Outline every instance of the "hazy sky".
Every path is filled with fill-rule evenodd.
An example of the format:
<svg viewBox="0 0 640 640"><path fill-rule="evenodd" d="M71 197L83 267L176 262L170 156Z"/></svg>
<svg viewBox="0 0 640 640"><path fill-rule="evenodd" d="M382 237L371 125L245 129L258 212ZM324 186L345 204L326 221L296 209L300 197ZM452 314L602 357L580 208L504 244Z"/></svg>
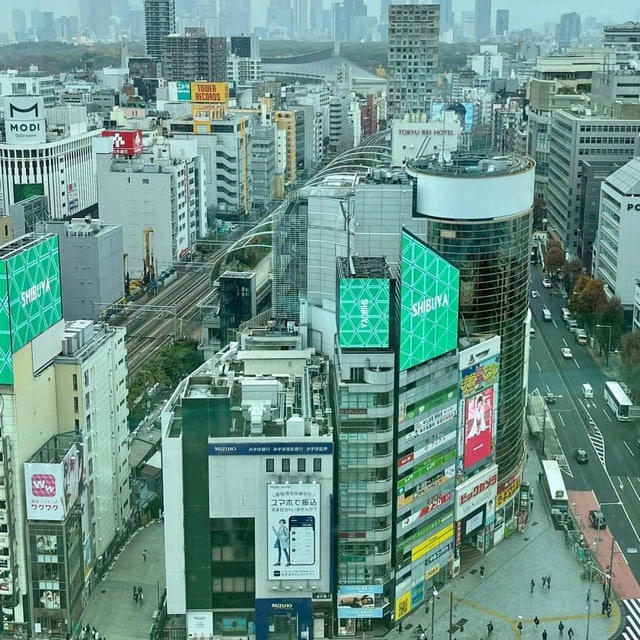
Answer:
<svg viewBox="0 0 640 640"><path fill-rule="evenodd" d="M540 25L546 21L557 21L562 12L577 11L583 16L593 16L606 22L630 20L640 20L640 0L614 0L610 2L599 0L493 0L493 11L498 8L507 8L511 10L511 23L516 28L531 25ZM78 14L78 0L0 0L4 14L14 7L19 7L27 11L33 8L52 11L58 15ZM252 0L256 14L255 23L263 23L268 0ZM453 0L454 11L473 9L475 0ZM379 16L379 0L367 0L370 15ZM142 8L142 0L129 0L131 7ZM325 6L330 6L332 0L324 0ZM317 3L323 0L310 0ZM181 0L177 0L178 7Z"/></svg>

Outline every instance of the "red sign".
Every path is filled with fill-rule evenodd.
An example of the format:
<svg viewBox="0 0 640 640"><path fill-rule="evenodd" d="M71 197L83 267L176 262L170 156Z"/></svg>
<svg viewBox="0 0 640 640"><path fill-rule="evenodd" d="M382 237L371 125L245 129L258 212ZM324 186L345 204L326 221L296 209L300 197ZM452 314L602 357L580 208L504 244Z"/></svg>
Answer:
<svg viewBox="0 0 640 640"><path fill-rule="evenodd" d="M491 455L493 445L494 403L494 387L490 387L469 398L465 402L465 431L464 454L464 468L469 469L484 460Z"/></svg>
<svg viewBox="0 0 640 640"><path fill-rule="evenodd" d="M113 154L117 156L131 156L138 155L143 152L142 135L142 130L107 130L102 132L102 137L110 137L114 138L113 145Z"/></svg>
<svg viewBox="0 0 640 640"><path fill-rule="evenodd" d="M474 486L470 491L463 493L459 494L459 500L460 506L479 495L497 483L498 477L497 472L485 480L483 480Z"/></svg>
<svg viewBox="0 0 640 640"><path fill-rule="evenodd" d="M414 454L413 452L406 455L399 459L397 464L398 468L399 468L410 462L414 459Z"/></svg>

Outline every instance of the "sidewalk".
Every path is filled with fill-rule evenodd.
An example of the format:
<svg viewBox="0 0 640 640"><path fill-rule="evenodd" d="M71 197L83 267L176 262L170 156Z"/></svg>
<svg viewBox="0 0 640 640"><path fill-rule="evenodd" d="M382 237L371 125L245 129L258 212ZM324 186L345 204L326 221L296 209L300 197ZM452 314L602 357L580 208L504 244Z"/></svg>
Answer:
<svg viewBox="0 0 640 640"><path fill-rule="evenodd" d="M588 583L580 578L580 567L566 543L563 532L555 530L542 500L537 497L537 475L541 468L534 447L529 445L524 477L534 489L534 509L524 533L515 533L495 547L473 568L459 575L436 599L434 632L437 639L448 639L450 594L452 589L454 601L453 623L462 618L468 619L463 631L452 635L459 640L478 640L487 638L487 625L490 620L494 627L492 640L510 640L520 638L516 627L520 620L524 626L521 638L540 638L543 630L547 631L550 639L559 638L558 623L563 621L565 638L570 627L574 629L576 639L585 638L588 618L587 603ZM617 632L621 622L621 615L618 603L614 601L611 618L601 615L602 591L597 583L593 583L591 593L590 638L600 640L610 638ZM387 638L413 638L416 624L421 623L430 639L431 615L421 607L403 621L404 634L399 634L397 627L387 634ZM551 575L551 588L542 587L542 575ZM481 578L478 571L479 564L485 565L485 575ZM536 616L541 620L537 632L533 621ZM534 593L530 593L530 579L535 579Z"/></svg>
<svg viewBox="0 0 640 640"><path fill-rule="evenodd" d="M158 592L164 590L164 548L163 525L155 522L137 531L101 583L97 584L90 596L83 617L83 625L95 626L101 635L108 640L143 640L148 638L154 612L157 608ZM133 603L132 594L133 585L141 586L144 594L144 605ZM147 560L143 559L143 549L147 549Z"/></svg>

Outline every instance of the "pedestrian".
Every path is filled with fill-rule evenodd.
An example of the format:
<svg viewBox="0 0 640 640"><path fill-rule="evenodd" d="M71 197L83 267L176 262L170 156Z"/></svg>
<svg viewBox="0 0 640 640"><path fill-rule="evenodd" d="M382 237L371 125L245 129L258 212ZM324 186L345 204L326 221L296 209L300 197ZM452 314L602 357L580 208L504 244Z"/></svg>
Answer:
<svg viewBox="0 0 640 640"><path fill-rule="evenodd" d="M572 628L570 627L568 630L568 636L569 640L571 640L574 636L574 632Z"/></svg>
<svg viewBox="0 0 640 640"><path fill-rule="evenodd" d="M530 509L531 513L533 512L534 500L531 499L530 502Z"/></svg>
<svg viewBox="0 0 640 640"><path fill-rule="evenodd" d="M479 569L480 577L483 577L485 573L485 569L484 565L481 565Z"/></svg>
<svg viewBox="0 0 640 640"><path fill-rule="evenodd" d="M535 583L534 579L531 579L530 584L530 593L534 593Z"/></svg>
<svg viewBox="0 0 640 640"><path fill-rule="evenodd" d="M551 576L549 574L547 577L547 588L550 589L551 580Z"/></svg>
<svg viewBox="0 0 640 640"><path fill-rule="evenodd" d="M608 619L611 616L612 608L611 604L609 603L607 603L606 611Z"/></svg>
<svg viewBox="0 0 640 640"><path fill-rule="evenodd" d="M606 600L603 600L601 604L601 614L605 616L607 604L606 601Z"/></svg>
<svg viewBox="0 0 640 640"><path fill-rule="evenodd" d="M401 635L403 631L402 623L401 621L398 626L398 631Z"/></svg>
<svg viewBox="0 0 640 640"><path fill-rule="evenodd" d="M146 562L147 556L147 551L145 548L143 551L143 561Z"/></svg>
<svg viewBox="0 0 640 640"><path fill-rule="evenodd" d="M547 640L548 636L547 631L545 630L543 630L542 635L542 640Z"/></svg>
<svg viewBox="0 0 640 640"><path fill-rule="evenodd" d="M494 627L493 626L492 621L490 621L487 625L487 631L488 637L491 637L493 632Z"/></svg>
<svg viewBox="0 0 640 640"><path fill-rule="evenodd" d="M144 595L142 591L140 589L139 598L140 605L143 605L144 599Z"/></svg>
<svg viewBox="0 0 640 640"><path fill-rule="evenodd" d="M558 626L559 634L561 637L563 634L564 629L564 625L562 621L561 620Z"/></svg>
<svg viewBox="0 0 640 640"><path fill-rule="evenodd" d="M546 575L543 575L542 578L542 585L543 587L546 586L546 582L547 578Z"/></svg>
<svg viewBox="0 0 640 640"><path fill-rule="evenodd" d="M535 625L537 631L540 622L539 618L537 616L535 617L534 617L533 621Z"/></svg>
<svg viewBox="0 0 640 640"><path fill-rule="evenodd" d="M538 474L538 480L541 484L543 478L543 474L544 473L540 472Z"/></svg>
<svg viewBox="0 0 640 640"><path fill-rule="evenodd" d="M523 626L521 621L519 621L517 627L520 637L522 634Z"/></svg>

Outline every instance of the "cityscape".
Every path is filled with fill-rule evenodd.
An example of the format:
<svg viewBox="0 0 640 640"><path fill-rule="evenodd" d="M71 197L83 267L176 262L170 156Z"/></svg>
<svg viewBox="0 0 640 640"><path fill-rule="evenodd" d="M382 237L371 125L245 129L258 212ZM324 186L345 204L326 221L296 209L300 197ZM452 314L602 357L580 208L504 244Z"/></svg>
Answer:
<svg viewBox="0 0 640 640"><path fill-rule="evenodd" d="M15 640L319 640L331 638L437 640L640 640L640 4L541 0L536 6L500 0L4 0L0 27L0 637Z"/></svg>

